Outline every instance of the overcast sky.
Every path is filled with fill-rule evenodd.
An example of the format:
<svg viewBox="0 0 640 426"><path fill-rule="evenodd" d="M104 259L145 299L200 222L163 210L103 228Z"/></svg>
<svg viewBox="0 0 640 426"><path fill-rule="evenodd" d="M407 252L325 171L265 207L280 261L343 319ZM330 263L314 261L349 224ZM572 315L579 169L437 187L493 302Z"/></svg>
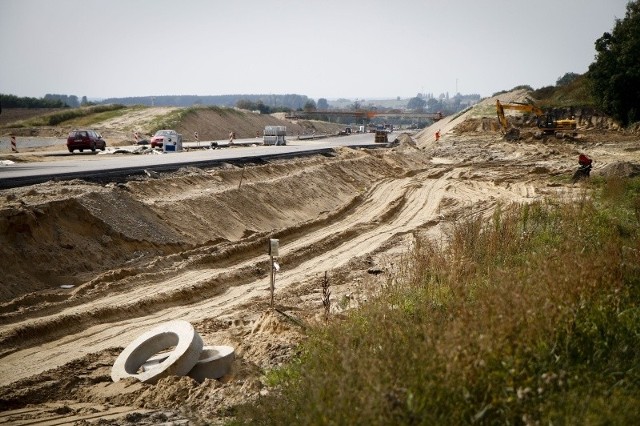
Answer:
<svg viewBox="0 0 640 426"><path fill-rule="evenodd" d="M594 41L612 28L616 19L625 18L626 0L213 0L0 0L0 93L36 97L52 93L94 98L165 95L280 94L295 93L315 98L408 98L420 93L476 93L486 96L524 83L536 88L554 84L566 72L584 73L595 57Z"/></svg>

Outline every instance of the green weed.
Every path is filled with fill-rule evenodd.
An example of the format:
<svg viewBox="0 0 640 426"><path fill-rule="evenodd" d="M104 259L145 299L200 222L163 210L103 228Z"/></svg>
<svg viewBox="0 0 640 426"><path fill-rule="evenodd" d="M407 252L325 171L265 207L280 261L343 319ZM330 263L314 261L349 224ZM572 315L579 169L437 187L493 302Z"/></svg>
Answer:
<svg viewBox="0 0 640 426"><path fill-rule="evenodd" d="M25 127L54 126L66 122L83 117L87 117L98 114L117 111L126 108L124 105L114 104L112 105L102 105L69 109L64 109L58 112L37 117L27 120L23 123Z"/></svg>

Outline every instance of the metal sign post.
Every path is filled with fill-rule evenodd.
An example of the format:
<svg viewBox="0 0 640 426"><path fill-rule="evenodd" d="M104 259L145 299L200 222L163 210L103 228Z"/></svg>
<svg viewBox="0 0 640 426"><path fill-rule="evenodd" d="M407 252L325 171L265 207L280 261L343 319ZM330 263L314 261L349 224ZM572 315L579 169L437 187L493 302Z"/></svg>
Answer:
<svg viewBox="0 0 640 426"><path fill-rule="evenodd" d="M270 295L271 293L270 306L272 310L274 306L275 277L275 275L280 266L275 262L274 258L277 258L279 255L279 239L269 239L269 250L271 270L270 273Z"/></svg>
<svg viewBox="0 0 640 426"><path fill-rule="evenodd" d="M197 146L200 147L200 143L199 139L198 132L195 132L194 135L194 137L197 143Z"/></svg>

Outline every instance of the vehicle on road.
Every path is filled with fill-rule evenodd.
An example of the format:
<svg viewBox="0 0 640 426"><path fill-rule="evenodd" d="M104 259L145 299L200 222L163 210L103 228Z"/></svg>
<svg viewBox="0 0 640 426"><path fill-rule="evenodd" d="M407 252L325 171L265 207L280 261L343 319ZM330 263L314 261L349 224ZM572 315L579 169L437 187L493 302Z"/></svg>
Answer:
<svg viewBox="0 0 640 426"><path fill-rule="evenodd" d="M178 133L174 130L158 130L151 139L150 144L151 148L163 148L165 142L174 142L178 140Z"/></svg>
<svg viewBox="0 0 640 426"><path fill-rule="evenodd" d="M77 148L81 153L85 149L89 149L92 151L99 149L103 151L106 149L106 142L98 132L91 130L79 129L81 130L74 130L69 133L67 140L67 148L72 154Z"/></svg>

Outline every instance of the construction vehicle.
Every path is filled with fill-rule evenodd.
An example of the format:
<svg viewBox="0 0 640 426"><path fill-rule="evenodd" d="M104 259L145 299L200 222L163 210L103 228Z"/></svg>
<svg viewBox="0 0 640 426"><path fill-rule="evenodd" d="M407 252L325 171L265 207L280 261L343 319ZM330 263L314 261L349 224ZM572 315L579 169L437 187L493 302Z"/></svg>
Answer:
<svg viewBox="0 0 640 426"><path fill-rule="evenodd" d="M532 113L536 116L537 122L537 126L541 134L561 136L568 135L575 136L577 133L577 124L575 119L568 119L556 120L554 116L550 114L545 114L542 109L532 104L520 103L507 103L503 104L496 100L496 107L498 119L501 129L507 140L519 139L519 129L509 127L504 111L506 109L526 112L527 113Z"/></svg>

